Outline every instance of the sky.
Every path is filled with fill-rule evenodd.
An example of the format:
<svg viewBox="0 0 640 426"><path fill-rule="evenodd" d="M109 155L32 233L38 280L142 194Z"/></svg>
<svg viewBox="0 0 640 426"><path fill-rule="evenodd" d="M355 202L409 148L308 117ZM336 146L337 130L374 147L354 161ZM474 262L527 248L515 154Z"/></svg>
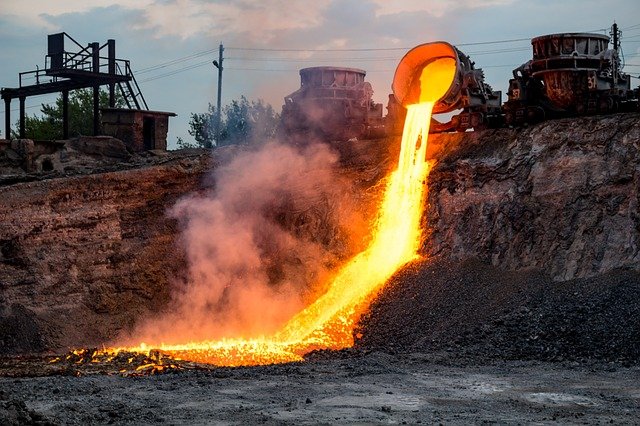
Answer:
<svg viewBox="0 0 640 426"><path fill-rule="evenodd" d="M373 85L375 101L386 104L395 68L402 56L412 47L426 42L444 40L456 45L484 69L486 81L496 90L502 90L504 100L512 69L531 58L530 37L559 32L601 32L615 21L623 31L622 44L627 66L624 71L637 76L640 72L640 2L636 0L565 0L561 1L543 0L407 0L403 1L373 0L137 0L0 0L0 87L18 87L18 73L44 67L48 34L65 32L83 44L115 39L117 57L129 59L150 109L178 113L170 121L168 141L170 149L176 147L177 136L189 142L188 125L190 113L206 111L208 103L216 103L217 71L210 62L217 58L219 43L225 46L222 99L223 105L244 95L251 100L263 99L280 112L284 97L299 88L299 68L327 65L361 68L367 71L366 79ZM38 114L41 103L54 102L56 95L27 98L27 114ZM18 101L11 105L13 123L17 118ZM4 105L0 105L0 117L4 117Z"/></svg>

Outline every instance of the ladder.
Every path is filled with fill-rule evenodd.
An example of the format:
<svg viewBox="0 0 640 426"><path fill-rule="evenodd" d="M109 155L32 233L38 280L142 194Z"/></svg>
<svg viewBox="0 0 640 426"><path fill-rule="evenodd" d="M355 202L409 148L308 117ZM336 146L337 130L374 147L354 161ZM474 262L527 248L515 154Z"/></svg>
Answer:
<svg viewBox="0 0 640 426"><path fill-rule="evenodd" d="M118 82L117 85L122 95L126 105L130 109L141 109L149 110L148 106L135 77L132 70L127 65L126 76L131 78L124 82ZM118 63L118 71L122 72L119 65Z"/></svg>

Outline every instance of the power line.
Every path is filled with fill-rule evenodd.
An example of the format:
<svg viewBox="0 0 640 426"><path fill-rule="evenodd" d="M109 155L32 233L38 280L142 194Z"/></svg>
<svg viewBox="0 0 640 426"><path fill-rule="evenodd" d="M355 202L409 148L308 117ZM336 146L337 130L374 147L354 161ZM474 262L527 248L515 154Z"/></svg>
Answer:
<svg viewBox="0 0 640 426"><path fill-rule="evenodd" d="M272 48L231 47L226 47L227 50L248 51L280 52L354 52L377 51L386 51L407 50L407 47L381 48L369 48L335 49L294 49Z"/></svg>
<svg viewBox="0 0 640 426"><path fill-rule="evenodd" d="M396 51L409 50L413 47L370 48L356 48L344 49L340 48L328 49L300 49L278 48L237 47L225 47L226 50L251 51L280 52L352 52L359 51L363 52L372 51ZM150 72L192 59L214 53L218 49L209 49L178 58L134 71L138 74ZM523 38L465 43L454 44L457 46L470 46L483 45L500 44L523 41L529 41L531 37ZM601 30L592 30L596 32Z"/></svg>
<svg viewBox="0 0 640 426"><path fill-rule="evenodd" d="M271 72L289 72L287 73L299 71L299 69L295 68L278 69L268 68L257 68L235 67L227 67L226 70L243 71ZM392 69L373 69L371 70L366 70L367 73L384 72L392 72L396 70Z"/></svg>
<svg viewBox="0 0 640 426"><path fill-rule="evenodd" d="M39 104L35 105L25 106L25 109L30 109L38 107L42 106L40 105L42 104ZM13 112L19 112L20 110L20 108L14 108L9 111ZM4 113L6 111L2 110L0 113Z"/></svg>
<svg viewBox="0 0 640 426"><path fill-rule="evenodd" d="M363 52L372 51L398 51L411 49L411 47L373 48L354 48L348 49L344 48L322 49L306 49L272 48L242 47L227 47L226 50L251 51L278 52L284 53L288 52L354 52L359 51ZM136 70L137 75L155 71L200 57L214 53L217 49L210 49L201 51L165 62ZM456 46L474 46L498 44L503 44L531 40L530 36L525 38L519 38L477 42L463 43L457 43ZM482 55L492 53L499 53L500 51L493 52L489 51L485 52L470 52L469 55ZM598 29L585 31L586 32L593 32L606 31L607 27ZM622 29L629 30L640 26L640 24L636 24ZM503 52L514 51L520 51L518 47L514 49L504 49ZM174 73L167 73L162 75L167 76L174 75ZM160 76L154 76L153 79L160 78ZM150 78L146 81L153 81ZM288 61L293 62L293 60Z"/></svg>
<svg viewBox="0 0 640 426"><path fill-rule="evenodd" d="M226 47L227 50L254 52L277 52L282 53L299 52L366 52L389 51L406 51L412 47L366 48L300 49L278 48L236 47ZM397 58L363 58L359 59L353 58L316 58L312 59L278 58L232 58L227 59L262 62L297 62L302 63L326 60L357 61L372 62L391 60L397 60ZM217 49L208 49L162 63L140 69L135 73L142 74L156 71L194 59L214 53ZM189 65L163 74L155 75L140 82L147 82L175 75L186 71L204 66L211 62L207 61ZM531 40L530 38L519 38L454 44L458 46L476 46L512 43ZM475 56L525 51L531 48L527 47L518 47L488 50L484 51L468 52L468 56ZM623 29L628 30L640 27L640 23ZM586 31L591 32L606 31L607 27L599 29ZM235 68L239 70L260 70L253 68L249 69Z"/></svg>
<svg viewBox="0 0 640 426"><path fill-rule="evenodd" d="M364 57L352 58L339 58L335 57L331 58L319 58L311 59L307 58L303 59L285 58L260 58L252 57L228 57L224 59L228 60L249 61L254 62L292 62L297 63L325 61L333 60L340 61L362 61L366 62L373 61L395 61L399 60L399 56L395 56L391 57L365 58Z"/></svg>
<svg viewBox="0 0 640 426"><path fill-rule="evenodd" d="M207 55L212 53L218 49L213 50L208 50L195 53L194 54L179 58L170 61L140 69L134 72L137 74L142 74L150 72L170 66L175 64Z"/></svg>
<svg viewBox="0 0 640 426"><path fill-rule="evenodd" d="M531 48L532 47L528 46L527 47L523 47L503 49L483 51L470 52L466 52L464 53L468 56L475 56L488 55L500 53L509 53L514 52L527 51L531 49Z"/></svg>
<svg viewBox="0 0 640 426"><path fill-rule="evenodd" d="M167 73L154 76L141 80L141 82L148 82L162 78L174 75L182 72L201 67L206 65L210 65L213 63L210 61L206 61L187 66Z"/></svg>
<svg viewBox="0 0 640 426"><path fill-rule="evenodd" d="M359 51L380 51L407 50L412 47L376 48L352 49L287 49L265 48L237 47L228 47L225 49L231 49L249 51L293 52L337 52L342 51L346 52ZM218 50L216 49L208 49L185 56L137 70L136 73L139 74L150 72L192 59L214 53ZM532 37L511 39L454 44L457 46L470 46L483 45L500 44L523 41L529 41ZM636 24L629 27L622 28L622 30L631 30L640 27L640 24ZM608 28L602 28L598 29L585 31L586 32L597 32L609 30Z"/></svg>
<svg viewBox="0 0 640 426"><path fill-rule="evenodd" d="M405 51L410 49L414 46L410 47L400 47L378 48L354 48L310 49L270 48L244 47L232 47L224 48L229 50L248 51L284 52L356 52L379 51ZM518 38L520 39L497 40L493 41L466 43L461 43L453 44L456 46L469 46L486 45L507 43L524 41L528 41L532 38Z"/></svg>
<svg viewBox="0 0 640 426"><path fill-rule="evenodd" d="M241 71L272 72L293 72L300 70L296 68L284 68L280 69L272 68L261 68L239 67L228 67L224 69L231 70ZM499 65L491 65L480 67L483 68L503 68L516 67L520 64L501 64ZM366 71L367 73L376 72L394 72L396 69L371 69Z"/></svg>
<svg viewBox="0 0 640 426"><path fill-rule="evenodd" d="M397 57L363 58L318 58L314 59L274 58L270 58L228 57L227 60L251 61L264 62L286 62L299 63L318 62L330 60L347 61L366 61L368 62L397 60ZM143 82L148 82L178 74L187 71L205 66L211 63L210 61L205 61L193 64L162 74L156 75L140 81ZM482 51L469 52L468 55L473 56L488 55L502 53L508 53L529 50L529 47L515 47L517 48L498 49ZM282 69L262 68L240 67L227 67L228 70L247 71L284 72L294 72L299 70L294 68ZM487 65L479 68L497 68L514 67L519 65L502 64L504 65ZM366 72L390 72L394 71L393 69L387 70L377 70L373 69Z"/></svg>
<svg viewBox="0 0 640 426"><path fill-rule="evenodd" d="M410 47L373 48L337 48L315 49L300 49L278 48L237 47L227 47L228 50L251 51L291 52L343 52L366 51L384 51L409 50L415 46ZM455 46L476 46L483 45L500 44L526 41L530 41L532 37L528 37L524 38L508 39L478 42L464 43L451 43ZM595 32L608 30L608 28L599 28L601 29L590 30L584 32Z"/></svg>
<svg viewBox="0 0 640 426"><path fill-rule="evenodd" d="M522 64L503 64L499 65L489 65L480 67L478 67L482 69L489 68L504 68L517 67L521 65Z"/></svg>
<svg viewBox="0 0 640 426"><path fill-rule="evenodd" d="M340 57L306 58L296 59L298 58L261 57L227 57L226 60L233 60L257 62L292 62L297 63L314 62L334 60L339 61L361 61L365 62L388 61L398 61L400 56L387 56L385 57ZM527 46L525 47L520 47L504 49L468 52L468 56L486 55L490 54L526 51L531 48Z"/></svg>
<svg viewBox="0 0 640 426"><path fill-rule="evenodd" d="M205 66L212 63L209 61L193 64L173 71L148 78L140 81L143 82L148 82L178 74L187 71ZM238 67L235 67L224 67L228 70L243 71L254 71L277 72L295 72L300 70L297 68L284 68L280 69L266 68ZM514 67L519 65L505 64L503 65L491 65L480 67L483 68L495 68ZM376 72L393 72L395 69L368 69L367 73ZM259 58L268 62L268 58ZM311 62L318 62L319 60L308 61ZM233 59L231 58L225 58L228 60ZM397 57L392 59L397 60ZM299 62L297 61L289 61L292 62ZM237 60L239 58L233 58Z"/></svg>
<svg viewBox="0 0 640 426"><path fill-rule="evenodd" d="M226 67L225 70L244 71L249 71L280 72L289 72L296 71L298 70L293 68L283 69L278 69L260 68L256 68L234 67Z"/></svg>
<svg viewBox="0 0 640 426"><path fill-rule="evenodd" d="M225 60L255 61L258 62L286 62L299 63L318 62L330 60L347 61L363 61L367 62L386 61L397 61L398 57L362 58L321 58L311 59L307 58L303 59L285 58L266 58L234 57L229 57ZM163 74L156 75L140 81L147 82L171 76L210 64L210 61L205 61L186 66ZM519 47L515 48L501 49L472 52L468 55L486 55L491 54L513 52L529 50L529 47ZM253 71L267 71L280 72L299 71L296 69L270 69L266 68L228 67L226 69L232 70ZM368 72L382 72L382 70L368 70ZM497 67L495 66L487 66L490 67Z"/></svg>
<svg viewBox="0 0 640 426"><path fill-rule="evenodd" d="M25 110L34 108L39 107L42 105L40 104L36 105L25 106ZM9 110L12 112L18 112L21 110L18 108L14 109ZM0 116L4 115L5 111L6 110L0 110Z"/></svg>

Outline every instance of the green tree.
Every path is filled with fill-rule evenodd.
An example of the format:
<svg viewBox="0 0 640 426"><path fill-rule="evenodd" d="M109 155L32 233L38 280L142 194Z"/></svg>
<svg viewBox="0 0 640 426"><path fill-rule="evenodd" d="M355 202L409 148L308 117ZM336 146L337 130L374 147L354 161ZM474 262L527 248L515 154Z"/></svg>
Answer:
<svg viewBox="0 0 640 426"><path fill-rule="evenodd" d="M215 140L215 124L216 116L215 107L209 103L207 112L203 113L191 113L188 133L195 138L196 146L204 148L211 148L216 145ZM185 144L184 141L182 147L179 143L179 148L188 147L193 147L189 144Z"/></svg>
<svg viewBox="0 0 640 426"><path fill-rule="evenodd" d="M185 142L183 138L178 136L176 141L178 149L194 148L198 148L202 146L201 145L191 142Z"/></svg>
<svg viewBox="0 0 640 426"><path fill-rule="evenodd" d="M189 134L194 137L198 146L208 148L219 145L236 144L259 143L274 137L280 118L271 105L261 100L249 101L244 95L238 100L234 100L222 109L220 139L216 141L216 108L210 104L206 113L191 113Z"/></svg>
<svg viewBox="0 0 640 426"><path fill-rule="evenodd" d="M42 104L41 109L41 116L25 116L25 138L40 140L48 140L61 139L63 136L63 127L62 123L63 109L63 105L62 94L60 94L53 105ZM88 88L71 91L69 95L69 137L75 137L81 135L89 135L93 134L93 90ZM109 97L108 92L104 90L100 90L99 97L99 102L100 108L106 108L109 104ZM116 95L116 108L124 107L125 102L121 95ZM13 131L13 137L18 137L17 132ZM19 122L16 122L16 128L19 128Z"/></svg>

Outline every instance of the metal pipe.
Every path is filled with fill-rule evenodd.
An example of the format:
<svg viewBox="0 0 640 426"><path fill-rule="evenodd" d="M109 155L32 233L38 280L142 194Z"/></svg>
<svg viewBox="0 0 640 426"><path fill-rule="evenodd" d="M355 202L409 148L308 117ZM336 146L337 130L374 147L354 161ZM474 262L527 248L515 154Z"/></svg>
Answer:
<svg viewBox="0 0 640 426"><path fill-rule="evenodd" d="M11 138L11 123L10 112L11 98L8 97L4 99L5 101L5 138L8 140L12 139Z"/></svg>

